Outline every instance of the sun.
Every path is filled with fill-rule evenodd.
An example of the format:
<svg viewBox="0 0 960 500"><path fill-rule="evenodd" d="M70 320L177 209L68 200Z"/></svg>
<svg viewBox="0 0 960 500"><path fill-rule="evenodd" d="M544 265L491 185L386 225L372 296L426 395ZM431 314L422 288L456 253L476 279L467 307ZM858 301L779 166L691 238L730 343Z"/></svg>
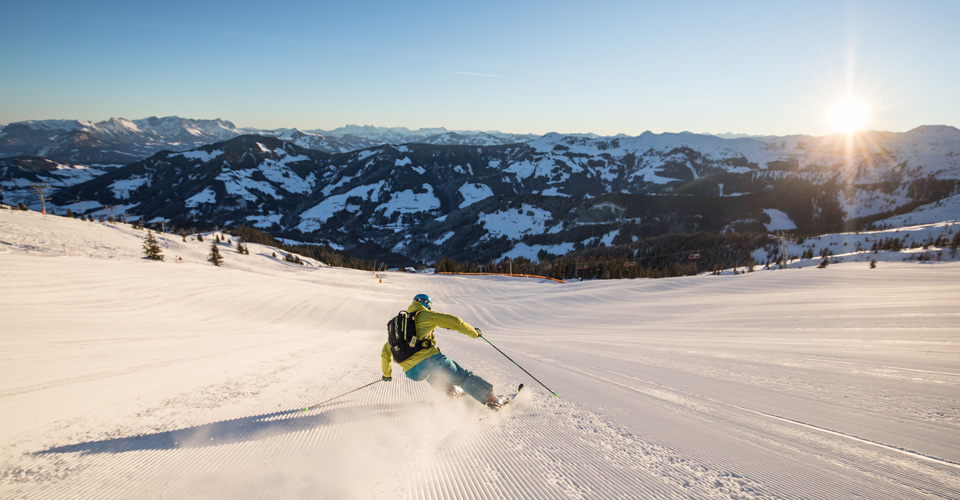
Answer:
<svg viewBox="0 0 960 500"><path fill-rule="evenodd" d="M868 105L862 101L857 99L849 98L837 103L832 109L829 116L831 127L835 132L848 134L862 130L867 124L870 118L870 109Z"/></svg>

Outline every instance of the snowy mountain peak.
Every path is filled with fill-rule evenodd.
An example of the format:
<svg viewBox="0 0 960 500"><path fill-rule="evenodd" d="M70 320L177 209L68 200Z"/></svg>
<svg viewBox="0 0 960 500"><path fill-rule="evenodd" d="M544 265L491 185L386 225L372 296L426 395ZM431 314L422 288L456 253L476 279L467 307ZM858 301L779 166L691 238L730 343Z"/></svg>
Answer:
<svg viewBox="0 0 960 500"><path fill-rule="evenodd" d="M944 125L921 125L910 130L905 134L914 137L920 137L929 140L947 140L960 141L960 129L952 126Z"/></svg>
<svg viewBox="0 0 960 500"><path fill-rule="evenodd" d="M187 119L174 116L168 116L163 118L151 117L134 121L137 125L153 132L161 136L175 136L184 133L197 137L224 139L230 136L235 136L241 134L232 122L219 119L208 120Z"/></svg>
<svg viewBox="0 0 960 500"><path fill-rule="evenodd" d="M96 123L90 123L81 130L88 131L94 131L107 134L119 135L123 136L141 134L142 132L138 125L132 121L124 118L111 118L108 120Z"/></svg>
<svg viewBox="0 0 960 500"><path fill-rule="evenodd" d="M6 126L5 129L20 128L28 128L36 130L63 133L71 130L83 128L85 125L91 123L76 120L47 119L49 120L29 120L11 123Z"/></svg>
<svg viewBox="0 0 960 500"><path fill-rule="evenodd" d="M169 116L164 118L153 117L137 120L114 118L98 122L71 120L48 120L19 122L8 125L0 133L0 156L45 156L56 160L81 163L116 164L128 164L151 155L161 150L182 150L235 137L243 133L230 122L219 119L209 120L198 120Z"/></svg>

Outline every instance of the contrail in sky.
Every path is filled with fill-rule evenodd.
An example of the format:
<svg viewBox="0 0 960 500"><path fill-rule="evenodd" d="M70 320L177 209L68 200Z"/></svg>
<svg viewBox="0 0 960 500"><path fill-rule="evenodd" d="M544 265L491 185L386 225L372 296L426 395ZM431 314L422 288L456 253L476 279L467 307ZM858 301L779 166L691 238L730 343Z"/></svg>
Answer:
<svg viewBox="0 0 960 500"><path fill-rule="evenodd" d="M663 104L692 104L713 103L721 103L726 101L722 99L710 99L708 100L688 100L670 101Z"/></svg>
<svg viewBox="0 0 960 500"><path fill-rule="evenodd" d="M457 71L439 70L442 72L446 73L463 75L474 76L490 77L495 78L502 78L502 76L500 75L482 73L470 72Z"/></svg>

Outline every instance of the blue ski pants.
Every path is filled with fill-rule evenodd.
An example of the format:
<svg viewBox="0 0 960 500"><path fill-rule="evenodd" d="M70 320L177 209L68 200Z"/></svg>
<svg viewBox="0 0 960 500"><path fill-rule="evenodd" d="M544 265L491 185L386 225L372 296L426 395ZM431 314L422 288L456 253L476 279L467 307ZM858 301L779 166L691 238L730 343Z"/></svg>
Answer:
<svg viewBox="0 0 960 500"><path fill-rule="evenodd" d="M466 393L481 403L485 403L492 388L492 385L480 377L462 367L454 361L441 354L436 354L420 362L404 373L410 379L417 381L425 380L436 389L448 393L452 390L454 386L458 386Z"/></svg>

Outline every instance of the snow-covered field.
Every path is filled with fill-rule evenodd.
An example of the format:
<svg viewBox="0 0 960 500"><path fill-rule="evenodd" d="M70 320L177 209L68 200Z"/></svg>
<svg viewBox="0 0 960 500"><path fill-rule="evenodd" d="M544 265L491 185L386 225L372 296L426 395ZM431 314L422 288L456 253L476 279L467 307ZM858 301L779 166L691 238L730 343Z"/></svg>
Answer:
<svg viewBox="0 0 960 500"><path fill-rule="evenodd" d="M246 256L223 244L224 268L205 263L212 235L202 243L159 234L166 262L142 260L143 230L0 209L0 498L362 498L919 499L960 497L960 263L881 262L875 270L863 262L735 275L561 284L528 279L372 273L284 262L282 252L252 244ZM467 398L454 401L400 375L303 413L300 409L379 379L385 322L420 291L432 295L437 310L460 315L560 396L556 399L487 344L452 332L437 331L444 352L506 391L520 381L530 387L513 406L496 415Z"/></svg>

